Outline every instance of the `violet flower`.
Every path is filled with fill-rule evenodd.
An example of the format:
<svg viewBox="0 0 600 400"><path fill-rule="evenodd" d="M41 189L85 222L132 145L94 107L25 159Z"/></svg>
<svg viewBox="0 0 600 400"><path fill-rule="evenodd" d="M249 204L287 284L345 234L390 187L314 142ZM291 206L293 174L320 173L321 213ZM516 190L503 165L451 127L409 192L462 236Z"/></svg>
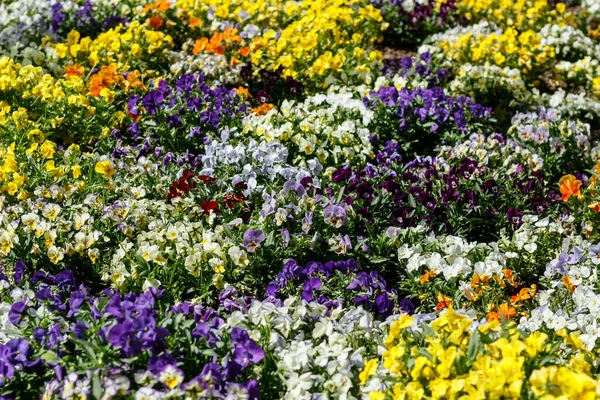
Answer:
<svg viewBox="0 0 600 400"><path fill-rule="evenodd" d="M243 236L243 243L248 252L253 253L260 245L265 239L265 233L261 230L247 229Z"/></svg>

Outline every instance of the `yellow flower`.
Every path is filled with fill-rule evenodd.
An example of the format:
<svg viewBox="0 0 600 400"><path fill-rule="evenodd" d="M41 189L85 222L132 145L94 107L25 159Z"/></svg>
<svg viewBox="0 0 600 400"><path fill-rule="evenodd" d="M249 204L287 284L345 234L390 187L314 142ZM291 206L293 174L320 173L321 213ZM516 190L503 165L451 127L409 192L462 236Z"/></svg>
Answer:
<svg viewBox="0 0 600 400"><path fill-rule="evenodd" d="M81 175L81 167L78 165L74 165L76 166L71 167L72 174L74 179L78 179Z"/></svg>
<svg viewBox="0 0 600 400"><path fill-rule="evenodd" d="M63 45L62 43L55 46L55 50L57 54L58 57L61 58L61 59L66 57L68 53L68 48L64 43Z"/></svg>
<svg viewBox="0 0 600 400"><path fill-rule="evenodd" d="M359 375L360 384L363 385L366 383L370 376L374 375L376 371L378 366L378 362L377 359L371 359L366 362L364 367L362 371Z"/></svg>
<svg viewBox="0 0 600 400"><path fill-rule="evenodd" d="M385 398L385 394L382 392L370 392L369 395L369 400L384 400Z"/></svg>
<svg viewBox="0 0 600 400"><path fill-rule="evenodd" d="M36 128L29 131L27 135L28 139L36 143L43 143L45 139L44 135L42 131Z"/></svg>
<svg viewBox="0 0 600 400"><path fill-rule="evenodd" d="M499 65L503 64L506 59L506 58L502 53L498 52L494 55L494 61Z"/></svg>
<svg viewBox="0 0 600 400"><path fill-rule="evenodd" d="M109 179L113 176L116 171L111 165L111 161L109 160L104 160L106 161L97 162L95 166L95 172L96 172L102 175L106 178Z"/></svg>
<svg viewBox="0 0 600 400"><path fill-rule="evenodd" d="M53 158L54 152L55 154L55 145L53 142L46 140L42 145L40 148L40 151L44 158L49 159Z"/></svg>

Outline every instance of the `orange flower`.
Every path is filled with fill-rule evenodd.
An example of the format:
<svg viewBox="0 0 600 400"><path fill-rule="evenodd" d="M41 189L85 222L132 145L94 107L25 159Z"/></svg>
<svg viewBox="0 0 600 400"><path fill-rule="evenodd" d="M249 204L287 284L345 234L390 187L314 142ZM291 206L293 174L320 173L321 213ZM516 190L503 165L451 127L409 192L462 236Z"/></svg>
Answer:
<svg viewBox="0 0 600 400"><path fill-rule="evenodd" d="M96 97L100 96L101 90L109 87L118 81L122 81L124 78L116 73L116 65L113 65L101 67L100 71L90 77L90 82L89 86L90 90L90 95Z"/></svg>
<svg viewBox="0 0 600 400"><path fill-rule="evenodd" d="M200 20L202 19L195 17L191 17L189 21L190 26L195 28L200 26L202 21Z"/></svg>
<svg viewBox="0 0 600 400"><path fill-rule="evenodd" d="M505 276L505 277L513 287L515 287L517 286L515 280L515 278L513 274L513 271L509 269L508 269L501 270Z"/></svg>
<svg viewBox="0 0 600 400"><path fill-rule="evenodd" d="M575 286L571 283L569 276L564 276L562 282L563 280L563 284L572 292L576 291L575 290Z"/></svg>
<svg viewBox="0 0 600 400"><path fill-rule="evenodd" d="M536 289L536 285L535 284L528 288L522 288L517 295L511 296L511 303L515 304L515 303L529 299L533 298L532 297L535 293Z"/></svg>
<svg viewBox="0 0 600 400"><path fill-rule="evenodd" d="M421 284L423 284L427 283L430 279L435 277L437 275L436 273L432 271L426 270L424 274L422 276L421 274L420 280Z"/></svg>
<svg viewBox="0 0 600 400"><path fill-rule="evenodd" d="M241 56L246 57L250 54L250 47L246 46L244 46L238 50L238 52Z"/></svg>
<svg viewBox="0 0 600 400"><path fill-rule="evenodd" d="M263 115L265 114L272 109L276 107L275 105L269 103L265 103L261 105L252 109L251 112L257 115Z"/></svg>
<svg viewBox="0 0 600 400"><path fill-rule="evenodd" d="M203 37L203 38L196 40L194 47L192 51L192 54L197 54L205 50L208 40L206 37Z"/></svg>
<svg viewBox="0 0 600 400"><path fill-rule="evenodd" d="M451 306L452 300L449 298L442 295L439 291L437 295L438 303L436 306L436 311L440 311L445 308L450 308Z"/></svg>
<svg viewBox="0 0 600 400"><path fill-rule="evenodd" d="M240 87L234 89L240 97L244 100L246 100L251 97L250 93L249 93L248 89L240 86Z"/></svg>
<svg viewBox="0 0 600 400"><path fill-rule="evenodd" d="M475 288L480 285L487 285L489 281L489 276L482 274L474 274L472 278L471 285L472 288Z"/></svg>
<svg viewBox="0 0 600 400"><path fill-rule="evenodd" d="M143 7L142 14L145 14L153 10L155 10L159 13L163 12L167 10L171 7L171 3L167 1L161 0L157 0L156 2L149 4Z"/></svg>
<svg viewBox="0 0 600 400"><path fill-rule="evenodd" d="M148 25L150 25L153 29L158 30L163 24L163 19L160 17L156 16L152 16L152 17L148 19Z"/></svg>
<svg viewBox="0 0 600 400"><path fill-rule="evenodd" d="M503 303L498 308L497 312L488 312L487 317L488 322L498 321L501 322L503 317L508 320L516 315L516 310L507 303Z"/></svg>
<svg viewBox="0 0 600 400"><path fill-rule="evenodd" d="M600 211L600 202L595 202L591 204L588 207L592 209L594 212L599 213Z"/></svg>
<svg viewBox="0 0 600 400"><path fill-rule="evenodd" d="M581 198L580 188L583 183L577 179L574 175L569 174L564 176L559 180L560 188L560 193L561 191L563 201L567 202L572 195Z"/></svg>
<svg viewBox="0 0 600 400"><path fill-rule="evenodd" d="M70 78L71 77L75 76L80 77L82 76L85 68L78 64L74 64L73 66L67 66L65 69L66 76Z"/></svg>
<svg viewBox="0 0 600 400"><path fill-rule="evenodd" d="M125 83L125 91L128 92L135 89L140 89L144 91L148 90L140 79L141 74L140 71L136 70L131 72L127 75L127 79Z"/></svg>

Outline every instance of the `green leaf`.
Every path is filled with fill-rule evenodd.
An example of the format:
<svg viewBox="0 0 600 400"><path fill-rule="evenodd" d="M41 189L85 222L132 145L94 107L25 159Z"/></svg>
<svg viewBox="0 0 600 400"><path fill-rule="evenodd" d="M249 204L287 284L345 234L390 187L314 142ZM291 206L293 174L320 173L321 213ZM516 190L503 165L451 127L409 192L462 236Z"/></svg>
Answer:
<svg viewBox="0 0 600 400"><path fill-rule="evenodd" d="M40 355L40 358L46 362L51 363L56 363L57 361L57 355L54 351L50 350L47 350Z"/></svg>
<svg viewBox="0 0 600 400"><path fill-rule="evenodd" d="M467 357L471 360L475 360L476 356L477 356L478 350L480 343L479 337L479 333L477 329L475 329L470 339L467 350Z"/></svg>

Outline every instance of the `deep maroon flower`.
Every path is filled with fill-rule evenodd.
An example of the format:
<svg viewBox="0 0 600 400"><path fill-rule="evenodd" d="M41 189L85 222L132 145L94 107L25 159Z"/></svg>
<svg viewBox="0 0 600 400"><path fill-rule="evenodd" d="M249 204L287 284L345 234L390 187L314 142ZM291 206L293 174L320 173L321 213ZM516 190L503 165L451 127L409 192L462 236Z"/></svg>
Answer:
<svg viewBox="0 0 600 400"><path fill-rule="evenodd" d="M518 210L515 208L509 208L507 211L507 215L509 222L514 226L512 227L516 228L521 224L522 220L523 213L522 213Z"/></svg>
<svg viewBox="0 0 600 400"><path fill-rule="evenodd" d="M333 172L332 177L332 181L336 183L340 183L350 178L352 171L351 171L349 166L345 166L340 168Z"/></svg>

